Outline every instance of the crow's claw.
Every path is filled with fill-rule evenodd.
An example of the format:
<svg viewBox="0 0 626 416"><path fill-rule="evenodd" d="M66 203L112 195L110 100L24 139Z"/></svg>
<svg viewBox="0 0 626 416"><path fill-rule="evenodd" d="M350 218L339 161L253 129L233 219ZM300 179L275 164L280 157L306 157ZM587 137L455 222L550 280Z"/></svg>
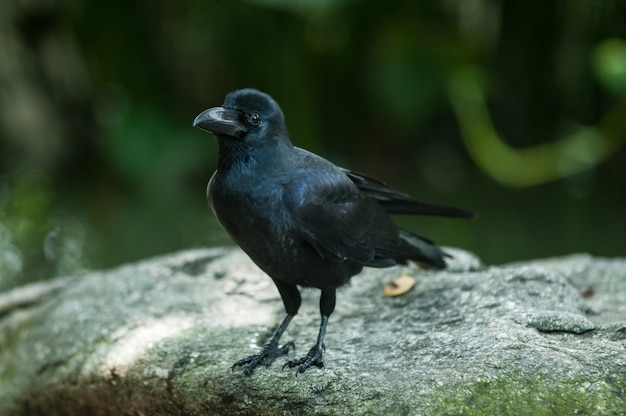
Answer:
<svg viewBox="0 0 626 416"><path fill-rule="evenodd" d="M295 348L295 344L291 341L280 347L275 343L268 343L259 354L249 356L235 362L231 368L232 371L237 367L244 367L242 371L242 378L250 376L259 365L270 366L275 360L277 358L288 353L290 348Z"/></svg>
<svg viewBox="0 0 626 416"><path fill-rule="evenodd" d="M318 368L324 368L324 364L322 360L324 347L316 345L309 352L306 356L299 359L291 360L284 365L283 368L287 366L291 368L297 367L297 373L302 373L311 367L314 366Z"/></svg>

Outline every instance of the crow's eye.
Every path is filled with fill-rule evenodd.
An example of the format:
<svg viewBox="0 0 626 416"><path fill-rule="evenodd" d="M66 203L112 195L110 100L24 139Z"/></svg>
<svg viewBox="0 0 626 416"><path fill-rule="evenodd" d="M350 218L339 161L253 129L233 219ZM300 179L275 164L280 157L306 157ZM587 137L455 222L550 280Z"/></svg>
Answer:
<svg viewBox="0 0 626 416"><path fill-rule="evenodd" d="M257 114L256 113L251 115L248 118L249 123L254 126L258 126L261 122L261 117Z"/></svg>

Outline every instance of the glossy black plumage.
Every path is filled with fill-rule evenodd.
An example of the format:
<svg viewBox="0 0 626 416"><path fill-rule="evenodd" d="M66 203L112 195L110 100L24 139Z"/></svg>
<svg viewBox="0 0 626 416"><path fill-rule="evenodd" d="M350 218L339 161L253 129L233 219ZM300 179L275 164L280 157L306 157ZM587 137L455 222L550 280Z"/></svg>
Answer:
<svg viewBox="0 0 626 416"><path fill-rule="evenodd" d="M322 317L318 341L305 357L286 363L302 372L313 366L322 367L323 340L328 318L335 308L335 289L345 284L364 267L388 267L411 260L432 268L445 268L445 254L429 240L397 227L388 214L438 215L452 217L470 218L474 215L467 210L421 203L407 195L394 190L382 182L341 168L314 154L293 146L289 138L280 107L270 96L253 89L244 89L228 94L222 107L205 110L194 121L193 125L216 135L219 145L218 169L210 180L207 192L209 203L221 225L250 258L274 280L285 305L287 316L262 352L239 361L234 366L244 366L243 375L250 375L259 364L269 365L277 357L288 352L291 342L279 347L278 340L301 305L298 286L321 288L320 310Z"/></svg>

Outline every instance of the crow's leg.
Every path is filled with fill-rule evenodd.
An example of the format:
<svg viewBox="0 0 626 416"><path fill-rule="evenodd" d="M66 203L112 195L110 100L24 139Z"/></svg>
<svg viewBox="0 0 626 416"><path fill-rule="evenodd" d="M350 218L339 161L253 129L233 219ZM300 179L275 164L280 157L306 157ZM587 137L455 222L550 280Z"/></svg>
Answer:
<svg viewBox="0 0 626 416"><path fill-rule="evenodd" d="M331 288L322 290L320 301L321 322L319 333L316 344L311 348L307 355L299 359L289 361L286 365L290 367L290 368L297 367L297 372L302 373L313 366L320 368L324 367L322 359L325 347L323 342L329 317L334 310L336 299L336 292L335 288Z"/></svg>
<svg viewBox="0 0 626 416"><path fill-rule="evenodd" d="M256 367L261 364L267 366L268 366L277 358L288 353L290 347L294 347L294 343L290 341L282 346L278 346L279 341L294 315L288 315L284 319L271 338L259 354L249 356L237 361L233 364L232 369L243 366L242 377L250 376Z"/></svg>
<svg viewBox="0 0 626 416"><path fill-rule="evenodd" d="M295 348L294 343L291 341L279 347L279 341L292 319L297 313L301 302L301 298L297 286L285 285L281 283L275 282L278 288L287 312L287 315L259 354L249 356L235 362L232 367L233 369L237 367L244 367L242 373L242 377L250 376L259 365L269 366L279 357L288 353L289 348Z"/></svg>

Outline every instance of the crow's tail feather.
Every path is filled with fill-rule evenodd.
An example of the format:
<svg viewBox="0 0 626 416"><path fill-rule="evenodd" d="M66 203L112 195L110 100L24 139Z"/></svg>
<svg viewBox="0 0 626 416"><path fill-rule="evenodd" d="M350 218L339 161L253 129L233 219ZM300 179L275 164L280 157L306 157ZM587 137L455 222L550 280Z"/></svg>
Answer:
<svg viewBox="0 0 626 416"><path fill-rule="evenodd" d="M412 233L406 230L400 230L400 236L402 240L403 250L402 256L395 259L400 263L404 263L409 260L414 261L425 267L437 269L443 269L447 266L444 257L450 257L430 240Z"/></svg>

